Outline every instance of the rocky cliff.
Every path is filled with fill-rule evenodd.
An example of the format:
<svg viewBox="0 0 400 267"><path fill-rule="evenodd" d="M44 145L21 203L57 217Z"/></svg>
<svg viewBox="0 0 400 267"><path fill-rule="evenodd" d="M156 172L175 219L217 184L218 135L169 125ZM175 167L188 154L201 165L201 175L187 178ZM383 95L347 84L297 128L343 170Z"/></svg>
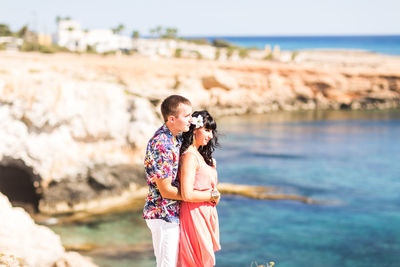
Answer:
<svg viewBox="0 0 400 267"><path fill-rule="evenodd" d="M32 53L20 53L10 54L2 52L0 56L0 167L0 191L7 195L13 203L30 203L33 210L49 213L68 213L112 205L117 205L129 199L144 185L142 159L147 140L162 122L158 111L161 100L171 94L182 94L192 100L195 109L206 108L217 116L230 114L261 113L278 110L397 108L400 103L400 58L357 52L302 52L292 61L287 63L268 61L219 62L208 60L170 59L152 59L135 56L105 56L66 54L44 55Z"/></svg>

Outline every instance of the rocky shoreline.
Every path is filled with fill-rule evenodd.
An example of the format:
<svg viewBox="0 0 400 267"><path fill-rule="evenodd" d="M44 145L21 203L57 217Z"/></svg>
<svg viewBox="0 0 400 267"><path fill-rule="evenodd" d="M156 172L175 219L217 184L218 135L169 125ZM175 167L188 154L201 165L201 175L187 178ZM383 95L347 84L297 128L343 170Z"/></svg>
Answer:
<svg viewBox="0 0 400 267"><path fill-rule="evenodd" d="M54 204L49 207L41 207L39 214L32 214L34 220L38 223L44 225L65 224L90 221L97 216L111 213L133 211L142 210L144 203L144 199L148 192L148 187L135 185L120 194L108 192L107 194L99 195L90 200L81 198L76 199L76 205L66 205L66 199L71 199L71 196L57 197L50 201L51 197L44 201ZM248 198L263 200L285 200L298 201L307 204L323 204L309 197L293 194L287 194L277 188L262 186L255 186L226 183L219 183L218 189L224 197L235 195ZM65 187L61 186L56 192L60 190L64 191ZM75 186L80 187L85 183L79 183ZM51 194L54 195L53 191Z"/></svg>
<svg viewBox="0 0 400 267"><path fill-rule="evenodd" d="M0 265L22 267L94 267L96 266L90 259L75 252L66 252L61 243L60 237L44 226L40 226L34 223L30 216L21 208L13 208L6 197L0 193L0 228Z"/></svg>
<svg viewBox="0 0 400 267"><path fill-rule="evenodd" d="M7 195L13 203L23 202L32 205L32 210L46 215L73 214L110 210L133 202L136 198L143 196L144 178L142 163L146 142L162 122L158 111L161 100L169 94L182 94L192 100L195 109L207 108L217 117L227 115L257 114L283 110L370 109L398 108L400 104L400 58L355 51L302 51L296 56L296 60L284 63L264 60L223 61L184 59L149 58L138 56L102 56L98 55L15 53L0 52L0 136L3 141L0 145L0 191ZM296 198L307 203L307 199Z"/></svg>

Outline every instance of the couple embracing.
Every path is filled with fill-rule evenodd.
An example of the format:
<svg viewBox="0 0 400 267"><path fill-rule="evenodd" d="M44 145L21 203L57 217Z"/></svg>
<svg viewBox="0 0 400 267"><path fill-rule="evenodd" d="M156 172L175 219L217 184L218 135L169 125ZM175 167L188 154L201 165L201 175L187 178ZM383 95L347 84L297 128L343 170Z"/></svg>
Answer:
<svg viewBox="0 0 400 267"><path fill-rule="evenodd" d="M207 111L197 111L192 114L192 107L189 100L179 95L171 95L162 102L161 111L165 123L156 132L148 144L145 159L145 169L149 190L143 212L143 216L151 231L154 251L158 267L173 267L177 266L186 267L206 267L215 265L215 257L214 252L220 250L218 217L216 207L220 199L220 195L216 188L217 180L216 162L211 156L218 143L216 133L216 123Z"/></svg>

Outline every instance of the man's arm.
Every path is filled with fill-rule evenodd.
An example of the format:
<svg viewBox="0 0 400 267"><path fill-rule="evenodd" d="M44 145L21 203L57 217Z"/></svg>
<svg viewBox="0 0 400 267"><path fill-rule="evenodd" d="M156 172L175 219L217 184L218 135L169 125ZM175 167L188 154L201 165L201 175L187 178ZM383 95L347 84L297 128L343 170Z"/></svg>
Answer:
<svg viewBox="0 0 400 267"><path fill-rule="evenodd" d="M162 197L164 198L176 200L182 200L179 188L172 185L173 178L173 163L171 159L172 158L170 154L172 151L168 149L161 144L154 146L154 151L151 152L150 155L153 159L152 174L151 172L152 179L155 183ZM153 153L156 149L158 153Z"/></svg>
<svg viewBox="0 0 400 267"><path fill-rule="evenodd" d="M165 178L156 178L155 181L158 188L162 197L164 198L176 200L183 200L181 196L180 190L177 187L173 186L172 185L172 177L169 177Z"/></svg>

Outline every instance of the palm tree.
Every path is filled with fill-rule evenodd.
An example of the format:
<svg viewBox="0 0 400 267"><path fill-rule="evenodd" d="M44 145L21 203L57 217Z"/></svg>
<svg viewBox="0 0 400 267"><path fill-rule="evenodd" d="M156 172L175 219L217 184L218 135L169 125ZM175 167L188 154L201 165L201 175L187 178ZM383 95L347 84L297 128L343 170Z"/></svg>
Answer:
<svg viewBox="0 0 400 267"><path fill-rule="evenodd" d="M132 32L132 38L136 38L135 39L139 38L140 34L139 31L135 30Z"/></svg>
<svg viewBox="0 0 400 267"><path fill-rule="evenodd" d="M8 25L4 24L0 24L0 36L11 36L12 34L12 33Z"/></svg>
<svg viewBox="0 0 400 267"><path fill-rule="evenodd" d="M25 25L18 31L17 35L18 33L18 37L23 38L25 36L28 31L28 27L29 26Z"/></svg>
<svg viewBox="0 0 400 267"><path fill-rule="evenodd" d="M123 24L119 24L117 27L112 29L112 30L114 34L118 34L125 29L125 26Z"/></svg>
<svg viewBox="0 0 400 267"><path fill-rule="evenodd" d="M159 25L152 29L150 29L150 33L153 37L160 38L162 36L162 32L163 30L162 26Z"/></svg>
<svg viewBox="0 0 400 267"><path fill-rule="evenodd" d="M178 30L175 28L167 28L166 27L165 32L162 37L165 38L170 38L174 39L178 36L177 35Z"/></svg>
<svg viewBox="0 0 400 267"><path fill-rule="evenodd" d="M163 31L162 25L161 27L160 25L156 27L155 30L156 33L159 38L162 34L162 29Z"/></svg>

